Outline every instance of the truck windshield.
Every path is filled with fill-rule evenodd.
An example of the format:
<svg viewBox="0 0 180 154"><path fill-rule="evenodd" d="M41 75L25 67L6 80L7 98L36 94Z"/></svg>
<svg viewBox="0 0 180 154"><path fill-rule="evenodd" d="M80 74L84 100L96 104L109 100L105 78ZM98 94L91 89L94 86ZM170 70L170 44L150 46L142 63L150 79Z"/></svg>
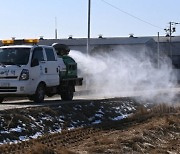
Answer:
<svg viewBox="0 0 180 154"><path fill-rule="evenodd" d="M3 65L1 64L6 65L26 65L28 63L30 52L30 48L0 48L0 64Z"/></svg>

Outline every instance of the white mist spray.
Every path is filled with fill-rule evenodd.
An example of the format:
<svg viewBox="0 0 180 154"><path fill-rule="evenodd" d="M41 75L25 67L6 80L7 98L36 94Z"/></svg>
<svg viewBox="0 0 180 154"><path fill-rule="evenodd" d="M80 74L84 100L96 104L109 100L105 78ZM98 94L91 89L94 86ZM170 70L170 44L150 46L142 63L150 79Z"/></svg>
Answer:
<svg viewBox="0 0 180 154"><path fill-rule="evenodd" d="M171 61L166 57L163 58L163 60L160 60L160 68L157 68L153 61L151 57L146 54L148 53L141 51L135 55L130 51L123 51L122 49L118 49L110 52L97 52L93 56L87 55L77 51L71 51L70 54L76 61L78 63L78 67L80 71L78 75L83 76L85 81L87 90L91 92L91 95L98 97L115 97L138 96L140 95L146 98L157 98L157 95L166 89L173 88L176 83L176 77L171 66ZM168 92L168 99L170 99L174 96ZM163 96L161 101L164 101L165 97Z"/></svg>

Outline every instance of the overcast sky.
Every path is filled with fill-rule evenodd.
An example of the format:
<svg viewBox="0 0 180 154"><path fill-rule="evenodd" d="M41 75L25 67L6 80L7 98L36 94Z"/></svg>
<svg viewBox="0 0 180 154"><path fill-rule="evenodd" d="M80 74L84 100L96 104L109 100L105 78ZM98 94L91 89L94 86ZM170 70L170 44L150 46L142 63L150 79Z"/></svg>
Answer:
<svg viewBox="0 0 180 154"><path fill-rule="evenodd" d="M44 38L55 38L55 17L57 20L58 38L68 38L70 34L75 38L87 37L87 24L88 0L0 0L0 13L1 17L0 28L0 39L7 39L12 37L21 38L39 38L39 36L44 36ZM105 37L125 37L132 33L136 36L155 36L159 31L161 35L165 35L164 28L168 27L170 21L176 22L180 22L180 0L91 0L91 37L98 37L99 34L101 34ZM180 24L176 26L177 31L172 35L180 35Z"/></svg>

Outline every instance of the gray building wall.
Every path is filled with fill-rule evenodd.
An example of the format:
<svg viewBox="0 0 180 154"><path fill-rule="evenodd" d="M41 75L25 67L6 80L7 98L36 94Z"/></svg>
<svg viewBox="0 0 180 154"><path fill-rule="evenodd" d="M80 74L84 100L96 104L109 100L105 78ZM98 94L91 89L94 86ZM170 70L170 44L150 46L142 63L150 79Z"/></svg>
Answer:
<svg viewBox="0 0 180 154"><path fill-rule="evenodd" d="M90 53L93 52L100 50L98 49L103 49L107 52L109 52L120 46L125 49L128 48L128 49L133 51L136 50L150 50L150 49L154 50L156 47L156 43L153 38L149 37L135 37L133 38L94 38L90 39ZM87 39L85 38L79 39L73 38L75 39L48 39L40 40L39 44L42 44L51 45L54 43L58 43L65 44L69 46L71 50L77 50L82 52L85 53L87 52Z"/></svg>
<svg viewBox="0 0 180 154"><path fill-rule="evenodd" d="M157 46L158 38L156 37L113 37L109 38L91 38L90 41L90 54L93 54L104 51L105 52L110 52L118 49L131 51L132 54L140 52L149 52L149 54L155 56L153 57L157 57ZM167 55L172 59L176 66L180 68L180 36L172 37L171 40L171 44L169 41L169 37L163 37L161 36L159 40L160 50L160 56ZM69 46L71 50L76 50L80 51L84 53L87 53L87 39L85 38L73 38L71 39L41 39L39 43L40 44L47 45L51 45L54 43L58 43L65 44ZM2 44L0 40L0 42L0 47Z"/></svg>

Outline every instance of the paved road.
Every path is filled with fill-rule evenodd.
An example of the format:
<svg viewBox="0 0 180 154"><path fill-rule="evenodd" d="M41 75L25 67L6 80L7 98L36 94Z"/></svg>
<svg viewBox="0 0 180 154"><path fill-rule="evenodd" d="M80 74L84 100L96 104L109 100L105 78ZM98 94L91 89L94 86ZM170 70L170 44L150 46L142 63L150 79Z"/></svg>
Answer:
<svg viewBox="0 0 180 154"><path fill-rule="evenodd" d="M12 109L17 108L23 108L30 107L45 106L52 105L72 103L81 102L86 102L84 103L94 100L105 99L108 97L104 97L98 96L100 97L94 96L88 96L82 95L84 96L74 96L73 101L62 101L60 97L59 96L55 96L50 98L46 98L44 102L42 103L35 103L27 99L21 99L17 98L17 100L5 100L4 102L0 103L0 110ZM111 98L113 97L109 97L107 98Z"/></svg>
<svg viewBox="0 0 180 154"><path fill-rule="evenodd" d="M98 94L88 95L75 96L73 101L62 101L60 97L58 96L59 97L46 98L44 103L35 103L26 99L22 100L10 101L4 101L4 102L0 104L0 110L3 110L17 108L34 107L41 106L52 105L68 103L84 102L88 102L94 100L102 99L106 99L113 98L118 96L119 97L130 97L147 96L149 95L150 96L166 94L164 96L167 94L168 94L173 97L173 95L179 94L180 96L180 89L178 86L177 88L169 89L168 89L148 90L131 92L129 91L125 92L127 91L122 92L119 94L114 94L108 95L105 97Z"/></svg>
<svg viewBox="0 0 180 154"><path fill-rule="evenodd" d="M78 102L82 102L82 101L86 102L90 100L89 99L84 97L85 98L81 97L82 98L78 97L75 97L73 101L62 101L60 98L56 97L52 97L54 98L50 98L44 99L46 100L42 103L35 103L31 101L30 101L27 99L19 100L9 101L5 101L0 104L0 110L12 109L17 108L33 107L41 106L52 105L60 104L69 103L74 103L78 101Z"/></svg>

